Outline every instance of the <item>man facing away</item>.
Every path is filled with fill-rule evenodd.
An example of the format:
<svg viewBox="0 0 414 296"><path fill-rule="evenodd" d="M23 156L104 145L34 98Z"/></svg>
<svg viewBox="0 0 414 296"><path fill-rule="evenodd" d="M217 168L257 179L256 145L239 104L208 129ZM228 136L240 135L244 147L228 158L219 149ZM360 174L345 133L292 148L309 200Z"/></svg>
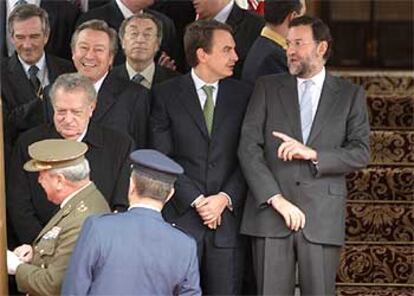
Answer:
<svg viewBox="0 0 414 296"><path fill-rule="evenodd" d="M46 192L48 200L60 206L59 210L37 236L32 245L23 245L17 248L12 252L7 250L7 266L9 275L15 275L18 288L21 292L33 295L59 295L65 270L82 225L87 216L98 213L104 213L109 211L108 205L104 198L89 178L89 163L84 156L88 148L86 144L71 140L54 139L37 142L28 147L29 155L33 158L24 164L25 170L32 172L39 172L38 181Z"/></svg>
<svg viewBox="0 0 414 296"><path fill-rule="evenodd" d="M363 88L342 79L334 77L325 71L325 63L329 56L332 40L328 27L318 18L304 16L295 19L290 23L287 38L287 55L290 74L268 75L258 80L244 120L239 149L240 162L250 190L246 202L241 229L242 233L252 236L253 259L259 294L294 295L296 264L298 268L299 284L302 295L335 295L335 280L341 246L344 242L346 185L345 174L364 167L369 159L369 124Z"/></svg>
<svg viewBox="0 0 414 296"><path fill-rule="evenodd" d="M183 168L175 162L158 151L152 150L138 150L129 155L133 164L128 197L130 204L129 211L121 214L111 214L92 217L86 221L72 256L65 278L62 291L62 295L200 295L198 266L196 244L194 240L164 221L161 215L161 211L164 205L172 196L174 192L174 183L178 175L183 173Z"/></svg>

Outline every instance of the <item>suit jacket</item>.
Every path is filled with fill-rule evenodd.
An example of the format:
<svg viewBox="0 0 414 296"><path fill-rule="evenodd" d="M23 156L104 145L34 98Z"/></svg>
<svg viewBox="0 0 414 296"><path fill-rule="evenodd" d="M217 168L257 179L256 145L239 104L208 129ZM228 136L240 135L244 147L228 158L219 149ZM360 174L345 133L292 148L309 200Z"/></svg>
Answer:
<svg viewBox="0 0 414 296"><path fill-rule="evenodd" d="M37 97L25 72L23 67L16 54L2 61L1 76L1 85L3 105L3 117L5 130L7 137L6 139L13 145L18 136L23 132L40 124L44 123L48 120L50 109L48 105ZM52 84L58 76L64 73L74 72L74 68L71 62L59 58L46 53L46 64L48 71L48 75L49 83Z"/></svg>
<svg viewBox="0 0 414 296"><path fill-rule="evenodd" d="M236 49L239 59L235 66L233 78L240 78L241 76L243 65L247 55L252 45L260 34L261 30L265 23L264 19L258 15L252 12L242 9L235 3L226 22L226 23L232 27L235 41L236 45Z"/></svg>
<svg viewBox="0 0 414 296"><path fill-rule="evenodd" d="M95 214L108 212L109 208L105 200L93 183L88 185L67 202L64 207L60 209L38 235L33 243L33 250L34 254L31 264L22 264L17 268L16 277L17 284L20 291L33 295L59 295L63 279L68 262L84 221L89 216Z"/></svg>
<svg viewBox="0 0 414 296"><path fill-rule="evenodd" d="M128 133L134 140L138 148L142 148L146 147L147 141L147 123L149 115L149 92L146 88L131 81L127 81L110 72L105 79L98 93L97 105L94 111L91 119L94 123L114 129L124 133Z"/></svg>
<svg viewBox="0 0 414 296"><path fill-rule="evenodd" d="M243 125L239 151L240 162L250 190L246 202L241 230L245 234L261 237L286 237L292 232L286 227L283 217L267 204L267 200L276 194L281 194L304 212L306 219L306 224L303 230L305 236L310 242L336 245L340 245L344 242L345 205L346 193L345 174L364 167L369 160L369 125L364 93L362 88L342 79L327 74L324 83L316 115L314 119L307 145L318 152L318 164L316 169L310 161L300 160L284 161L277 158L276 152L281 142L272 136L272 131L280 131L302 142L302 138L296 78L288 74L272 75L259 78L250 102Z"/></svg>
<svg viewBox="0 0 414 296"><path fill-rule="evenodd" d="M67 1L44 0L40 1L40 7L48 13L50 26L51 30L48 42L46 46L46 52L69 60L71 59L71 53L70 42L72 34L74 31L77 20L80 14L79 8ZM8 33L6 30L7 15L6 0L0 2L0 9L2 14L1 23L0 37L1 45L2 57L8 57L6 37Z"/></svg>
<svg viewBox="0 0 414 296"><path fill-rule="evenodd" d="M259 36L253 44L249 51L244 63L241 79L254 85L257 79L262 76L272 74L285 73L289 71L287 63L286 51L277 43L263 36Z"/></svg>
<svg viewBox="0 0 414 296"><path fill-rule="evenodd" d="M111 2L95 9L90 10L79 17L78 25L92 19L98 19L106 21L110 27L114 28L118 32L120 26L124 19L124 16L115 1L116 0L112 0ZM162 22L163 30L163 35L162 42L160 48L161 50L166 52L169 56L175 59L177 55L177 49L176 42L177 44L176 32L175 27L173 22L170 18L163 14L159 12L149 9L144 9L144 12L152 14L156 17ZM125 57L118 40L119 49L116 56L114 60L114 65L118 65L125 62Z"/></svg>
<svg viewBox="0 0 414 296"><path fill-rule="evenodd" d="M218 247L233 247L239 244L239 227L241 212L245 197L245 184L236 155L239 138L241 124L250 94L250 88L241 82L231 79L220 80L214 116L211 138L209 137L203 114L192 78L189 74L170 80L158 86L153 89L153 106L150 122L151 143L154 148L168 155L184 167L185 175L180 175L176 183L176 192L174 198L164 206L164 214L168 221L174 222L197 238L201 238L207 228L195 210L191 207L191 203L201 194L208 195L225 192L231 197L233 205L233 211L225 210L222 215L222 224L215 232L215 242Z"/></svg>
<svg viewBox="0 0 414 296"><path fill-rule="evenodd" d="M196 247L194 240L164 221L160 213L152 209L140 208L132 208L127 212L119 214L111 214L92 217L87 219L80 235L72 256L63 284L62 295L201 295Z"/></svg>
<svg viewBox="0 0 414 296"><path fill-rule="evenodd" d="M23 134L18 140L12 156L11 176L7 185L7 206L10 217L10 221L15 231L20 243L31 243L41 230L49 221L57 207L47 199L44 191L37 181L38 173L30 173L23 170L23 164L30 159L28 155L28 146L36 141L53 138L61 138L52 125L42 125ZM127 197L129 182L129 154L133 149L133 141L127 136L112 130L90 124L83 140L89 147L86 156L89 161L91 170L90 176L107 200L112 210L125 210L128 204Z"/></svg>
<svg viewBox="0 0 414 296"><path fill-rule="evenodd" d="M153 86L164 81L175 77L181 74L168 68L155 64L155 69L152 86ZM113 68L112 73L123 79L130 80L125 64L123 64Z"/></svg>

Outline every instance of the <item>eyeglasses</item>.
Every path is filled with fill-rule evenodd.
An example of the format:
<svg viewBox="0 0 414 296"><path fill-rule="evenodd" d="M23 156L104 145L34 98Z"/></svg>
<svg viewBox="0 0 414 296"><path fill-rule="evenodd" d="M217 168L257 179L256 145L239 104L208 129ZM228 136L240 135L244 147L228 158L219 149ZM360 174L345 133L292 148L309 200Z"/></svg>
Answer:
<svg viewBox="0 0 414 296"><path fill-rule="evenodd" d="M128 38L134 39L138 39L140 35L146 41L150 41L156 37L156 34L151 33L147 32L144 32L132 31L125 34Z"/></svg>
<svg viewBox="0 0 414 296"><path fill-rule="evenodd" d="M290 48L297 49L306 45L313 44L315 43L313 42L304 42L300 40L296 40L292 42L288 41L286 42L287 46L287 48Z"/></svg>

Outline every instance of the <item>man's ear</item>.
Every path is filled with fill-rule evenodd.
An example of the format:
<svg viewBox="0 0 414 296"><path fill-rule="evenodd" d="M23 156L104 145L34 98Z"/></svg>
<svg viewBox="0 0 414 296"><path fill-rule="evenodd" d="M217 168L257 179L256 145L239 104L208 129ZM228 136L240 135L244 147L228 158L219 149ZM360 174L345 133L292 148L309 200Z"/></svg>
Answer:
<svg viewBox="0 0 414 296"><path fill-rule="evenodd" d="M328 45L327 41L321 41L318 45L317 50L319 55L323 57L327 51L328 49Z"/></svg>
<svg viewBox="0 0 414 296"><path fill-rule="evenodd" d="M206 61L207 53L203 50L205 49L199 48L196 51L196 55L199 63L204 63L205 59Z"/></svg>

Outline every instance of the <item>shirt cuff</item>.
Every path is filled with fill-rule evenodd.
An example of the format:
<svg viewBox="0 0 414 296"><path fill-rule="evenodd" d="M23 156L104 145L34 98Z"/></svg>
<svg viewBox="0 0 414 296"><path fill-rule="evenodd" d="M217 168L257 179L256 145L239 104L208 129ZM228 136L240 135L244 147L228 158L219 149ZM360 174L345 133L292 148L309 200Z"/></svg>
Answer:
<svg viewBox="0 0 414 296"><path fill-rule="evenodd" d="M200 199L204 198L204 195L200 195L191 203L191 207L195 207L195 206Z"/></svg>
<svg viewBox="0 0 414 296"><path fill-rule="evenodd" d="M227 194L227 193L223 192L218 193L223 195L227 198L228 202L227 207L230 211L233 211L233 206L231 197Z"/></svg>
<svg viewBox="0 0 414 296"><path fill-rule="evenodd" d="M267 200L267 204L270 205L272 204L273 199L275 199L283 196L281 194L277 194L273 196L272 196Z"/></svg>

